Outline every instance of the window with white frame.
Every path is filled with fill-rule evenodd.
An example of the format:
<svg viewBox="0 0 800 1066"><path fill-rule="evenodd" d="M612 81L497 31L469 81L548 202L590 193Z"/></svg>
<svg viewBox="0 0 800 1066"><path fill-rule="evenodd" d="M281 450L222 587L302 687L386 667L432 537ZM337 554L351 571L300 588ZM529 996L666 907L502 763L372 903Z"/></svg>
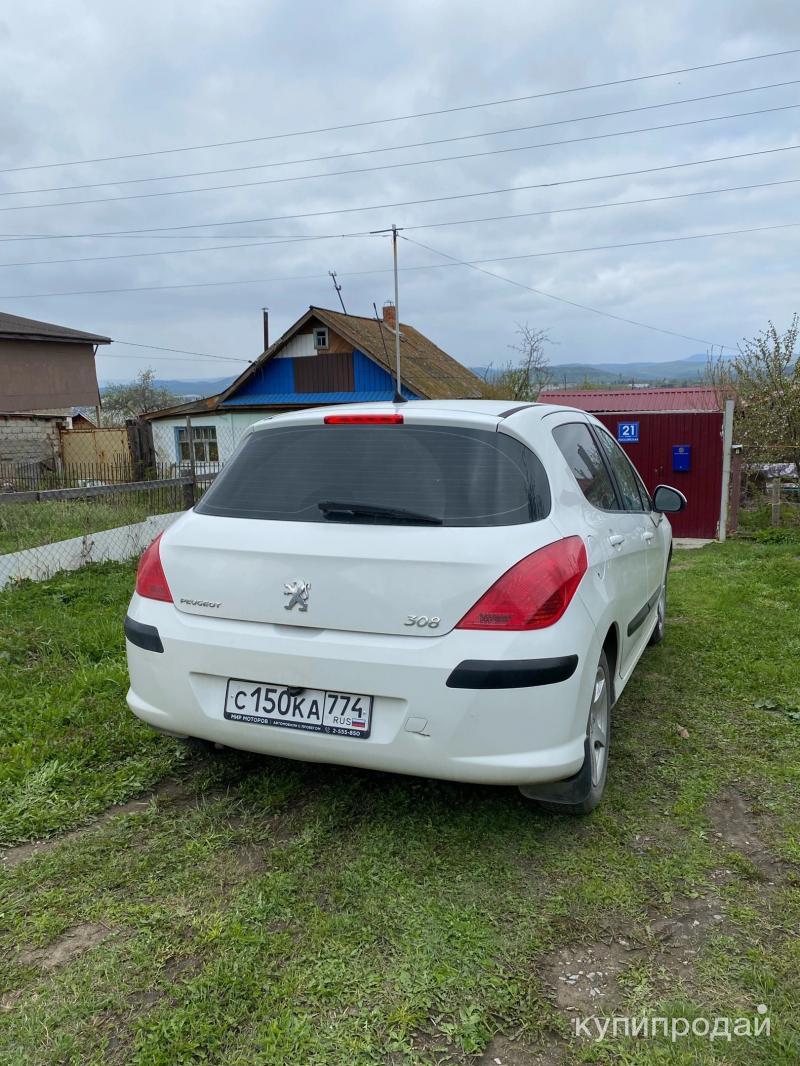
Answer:
<svg viewBox="0 0 800 1066"><path fill-rule="evenodd" d="M328 330L327 327L316 327L313 332L314 344L314 349L327 349L329 344Z"/></svg>
<svg viewBox="0 0 800 1066"><path fill-rule="evenodd" d="M216 426L192 426L191 437L193 452L194 462L219 462L219 457ZM186 427L178 427L176 435L178 460L188 462L192 457L190 451L189 440Z"/></svg>

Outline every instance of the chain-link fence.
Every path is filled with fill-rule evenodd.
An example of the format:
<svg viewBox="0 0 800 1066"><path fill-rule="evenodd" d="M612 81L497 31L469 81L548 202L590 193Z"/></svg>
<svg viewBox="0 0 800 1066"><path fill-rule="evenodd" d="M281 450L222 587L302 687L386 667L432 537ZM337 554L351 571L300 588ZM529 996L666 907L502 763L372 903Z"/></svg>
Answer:
<svg viewBox="0 0 800 1066"><path fill-rule="evenodd" d="M744 534L773 530L786 532L786 538L777 537L774 539L800 539L800 483L794 478L765 477L767 478L749 479L744 483L737 518L737 529Z"/></svg>
<svg viewBox="0 0 800 1066"><path fill-rule="evenodd" d="M0 588L14 580L43 579L60 570L74 569L91 562L134 558L182 511L194 505L235 450L251 419L224 415L195 420L185 417L154 424L144 445L140 435L136 447L131 446L129 429L70 432L62 441L62 454L52 461L0 462Z"/></svg>
<svg viewBox="0 0 800 1066"><path fill-rule="evenodd" d="M0 492L0 587L13 580L46 578L60 570L77 568L87 563L135 557L176 515L195 501L195 484L190 476L150 479L137 482L111 481L106 470L81 471L88 476L68 479L83 483L66 486Z"/></svg>
<svg viewBox="0 0 800 1066"><path fill-rule="evenodd" d="M762 535L769 539L800 539L800 471L797 463L786 457L792 454L790 449L779 446L768 450L761 456L762 462L747 454L740 448L734 446L731 464L731 531L738 531L745 535Z"/></svg>
<svg viewBox="0 0 800 1066"><path fill-rule="evenodd" d="M0 492L36 492L55 489L78 488L126 484L140 480L152 480L173 477L175 472L171 464L150 464L143 478L129 457L120 457L110 462L61 462L57 466L40 462L0 462Z"/></svg>

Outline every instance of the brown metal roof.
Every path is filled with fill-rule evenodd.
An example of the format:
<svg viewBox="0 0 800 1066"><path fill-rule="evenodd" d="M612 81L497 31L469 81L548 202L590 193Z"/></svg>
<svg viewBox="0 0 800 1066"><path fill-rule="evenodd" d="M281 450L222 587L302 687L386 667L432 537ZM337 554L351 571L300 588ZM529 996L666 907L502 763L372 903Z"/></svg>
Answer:
<svg viewBox="0 0 800 1066"><path fill-rule="evenodd" d="M423 399L458 399L483 398L483 381L413 327L402 322L401 327L401 382ZM312 319L322 322L394 375L394 332L375 319L347 314L311 305L306 313L299 319L234 381L218 398L224 404L255 371L276 354L295 333Z"/></svg>
<svg viewBox="0 0 800 1066"><path fill-rule="evenodd" d="M484 397L483 384L478 377L413 327L405 323L400 324L401 377L404 384L424 399L476 399ZM313 306L309 309L315 316L393 374L394 370L394 333L376 319L352 315Z"/></svg>
<svg viewBox="0 0 800 1066"><path fill-rule="evenodd" d="M539 396L539 402L572 406L593 413L719 412L723 409L715 388L710 386L626 389L618 390L545 390Z"/></svg>
<svg viewBox="0 0 800 1066"><path fill-rule="evenodd" d="M111 339L105 336L97 335L50 323L38 321L7 313L0 312L0 339L7 339L39 341L52 341L99 344L111 344Z"/></svg>
<svg viewBox="0 0 800 1066"><path fill-rule="evenodd" d="M372 358L390 373L394 375L394 332L373 318L346 314L313 306L302 316L225 390L217 395L149 413L145 417L155 419L205 413L219 408L257 369L274 356L295 333L312 319L318 320L328 326L348 342ZM403 384L423 399L480 399L484 396L483 381L413 327L403 323L401 327L401 374ZM268 409L268 404L253 404L257 409ZM293 405L281 404L282 409Z"/></svg>

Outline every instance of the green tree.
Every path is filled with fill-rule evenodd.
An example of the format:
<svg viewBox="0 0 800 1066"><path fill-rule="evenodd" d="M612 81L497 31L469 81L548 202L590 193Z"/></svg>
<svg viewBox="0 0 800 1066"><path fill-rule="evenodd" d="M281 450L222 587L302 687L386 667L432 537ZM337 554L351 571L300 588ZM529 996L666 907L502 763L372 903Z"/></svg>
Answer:
<svg viewBox="0 0 800 1066"><path fill-rule="evenodd" d="M510 361L503 367L496 371L489 367L486 377L486 395L491 398L498 398L529 402L535 401L542 390L551 380L551 373L549 361L544 351L545 345L551 343L548 330L532 328L526 323L517 325L516 333L518 342L508 346L521 357L517 362Z"/></svg>
<svg viewBox="0 0 800 1066"><path fill-rule="evenodd" d="M716 387L722 398L733 397L736 402L735 440L743 445L748 461L756 463L794 463L800 472L800 360L797 349L800 332L800 320L795 312L787 329L781 334L772 322L753 338L741 341L736 356L726 361L719 357L710 360L706 379Z"/></svg>
<svg viewBox="0 0 800 1066"><path fill-rule="evenodd" d="M132 382L111 386L104 391L101 398L104 421L108 424L122 424L127 419L136 418L140 416L180 402L180 398L167 389L159 387L156 383L154 370L149 368L139 372Z"/></svg>

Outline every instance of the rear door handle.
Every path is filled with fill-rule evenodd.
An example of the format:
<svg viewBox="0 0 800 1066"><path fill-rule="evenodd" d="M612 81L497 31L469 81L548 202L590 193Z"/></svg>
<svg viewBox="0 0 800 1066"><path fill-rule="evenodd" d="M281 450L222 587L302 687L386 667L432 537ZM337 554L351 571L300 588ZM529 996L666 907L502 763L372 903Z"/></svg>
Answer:
<svg viewBox="0 0 800 1066"><path fill-rule="evenodd" d="M647 542L651 542L654 538L654 533L651 531L645 531L643 535L643 539Z"/></svg>
<svg viewBox="0 0 800 1066"><path fill-rule="evenodd" d="M615 534L609 535L609 543L612 547L616 547L622 545L626 539L623 535Z"/></svg>

